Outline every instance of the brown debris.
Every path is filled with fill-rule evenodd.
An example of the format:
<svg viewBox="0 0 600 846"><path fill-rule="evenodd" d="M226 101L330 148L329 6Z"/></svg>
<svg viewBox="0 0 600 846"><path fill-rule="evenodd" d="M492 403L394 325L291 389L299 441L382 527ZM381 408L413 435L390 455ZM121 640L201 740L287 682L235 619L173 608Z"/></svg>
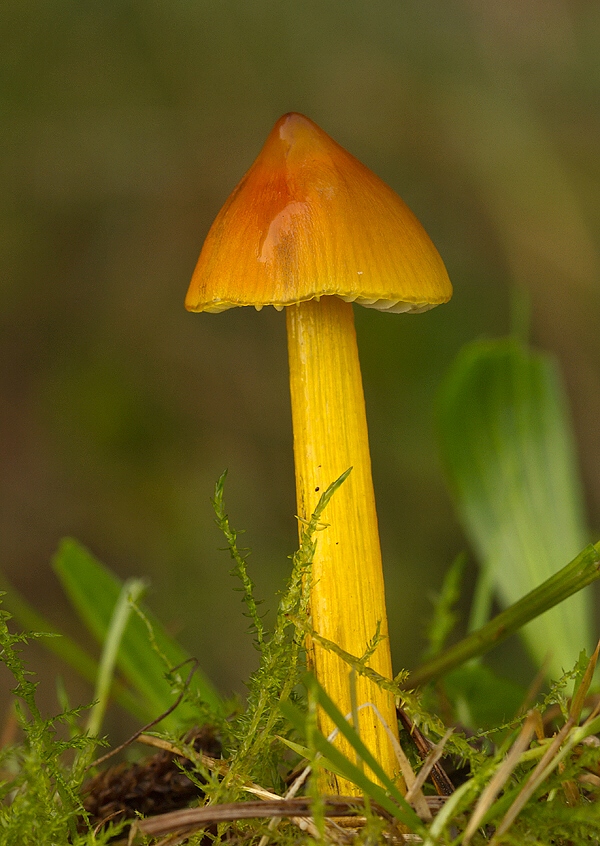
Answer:
<svg viewBox="0 0 600 846"><path fill-rule="evenodd" d="M191 770L192 764L183 756L164 750L143 761L134 763L124 762L108 768L91 779L84 787L84 807L89 816L89 823L94 826L102 825L111 820L132 819L141 814L145 816L166 813L185 807L190 801L203 795L201 789L186 775L185 770ZM221 754L221 747L212 727L205 726L187 734L185 741L197 751L218 758Z"/></svg>

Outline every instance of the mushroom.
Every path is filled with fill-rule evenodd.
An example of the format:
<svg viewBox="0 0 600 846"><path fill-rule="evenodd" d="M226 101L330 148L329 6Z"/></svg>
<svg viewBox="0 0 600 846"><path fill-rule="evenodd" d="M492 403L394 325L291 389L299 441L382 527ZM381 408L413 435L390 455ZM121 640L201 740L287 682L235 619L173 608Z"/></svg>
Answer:
<svg viewBox="0 0 600 846"><path fill-rule="evenodd" d="M313 631L357 657L363 656L378 631L380 638L367 665L389 680L392 676L382 566L363 391L357 347L352 302L387 312L422 312L450 299L452 288L440 256L418 220L394 191L305 116L291 112L278 120L259 155L218 214L205 240L185 302L187 310L215 312L238 306L286 308L298 518L308 521L322 492L350 466L353 471L328 504L325 514L327 528L319 533L312 569L310 605ZM309 666L343 714L352 712L349 666L336 654L309 637L307 645ZM390 776L397 776L398 765L392 742L373 708L362 708L359 717L360 736ZM362 674L355 679L357 704L371 703L397 738L394 696ZM348 784L333 778L327 789L335 792L351 790ZM324 714L319 719L325 735L334 727Z"/></svg>

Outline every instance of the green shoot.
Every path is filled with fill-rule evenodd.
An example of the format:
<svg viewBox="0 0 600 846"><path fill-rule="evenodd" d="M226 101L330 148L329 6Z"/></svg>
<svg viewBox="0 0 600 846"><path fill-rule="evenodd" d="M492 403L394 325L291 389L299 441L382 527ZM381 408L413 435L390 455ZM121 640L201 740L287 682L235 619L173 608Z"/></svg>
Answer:
<svg viewBox="0 0 600 846"><path fill-rule="evenodd" d="M528 594L503 611L481 628L426 662L410 674L404 686L408 688L418 687L445 674L469 660L484 654L532 620L577 593L600 577L600 542L594 546L588 546L572 561Z"/></svg>
<svg viewBox="0 0 600 846"><path fill-rule="evenodd" d="M95 703L91 711L87 728L89 734L94 738L99 735L110 696L111 687L116 663L122 640L132 609L132 604L137 602L145 589L145 583L141 580L131 579L124 584L113 613L99 666L94 697Z"/></svg>

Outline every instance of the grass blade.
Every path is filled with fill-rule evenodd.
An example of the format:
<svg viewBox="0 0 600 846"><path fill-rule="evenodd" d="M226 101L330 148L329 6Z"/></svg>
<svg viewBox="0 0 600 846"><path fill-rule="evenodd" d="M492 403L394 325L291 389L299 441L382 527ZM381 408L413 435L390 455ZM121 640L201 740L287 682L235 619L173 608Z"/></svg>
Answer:
<svg viewBox="0 0 600 846"><path fill-rule="evenodd" d="M151 625L155 646L151 642L147 625L138 614L132 615L122 639L117 662L119 669L127 680L147 702L151 713L155 717L169 708L173 701L171 686L165 678L166 671L183 663L191 656L168 635L156 618L144 609L144 615ZM84 548L73 539L64 539L53 561L54 568L68 597L84 623L101 644L105 641L114 609L122 590L123 583ZM198 670L193 676L191 687L216 714L222 713L222 701L210 681ZM182 702L176 711L164 720L164 729L177 730L181 725L194 720L195 710L186 702Z"/></svg>
<svg viewBox="0 0 600 846"><path fill-rule="evenodd" d="M587 539L583 515L581 492L565 398L556 365L549 357L529 351L515 339L470 344L460 354L441 391L439 407L441 449L455 501L465 529L479 557L480 563L489 573L503 605L510 605L550 577L584 547ZM585 590L532 622L522 631L530 652L539 666L547 659L549 676L558 678L564 670L573 666L582 648L591 651L591 596Z"/></svg>
<svg viewBox="0 0 600 846"><path fill-rule="evenodd" d="M600 542L593 546L588 546L572 561L529 593L497 615L485 625L430 659L424 662L415 670L411 672L407 680L400 683L403 688L409 689L421 686L436 678L442 676L471 659L483 655L544 612L565 603L568 599L600 577Z"/></svg>
<svg viewBox="0 0 600 846"><path fill-rule="evenodd" d="M3 603L20 626L28 632L47 633L52 636L40 640L43 647L58 657L81 677L92 685L96 684L99 666L97 660L66 634L54 625L29 604L12 585L5 585L6 594L3 598ZM111 698L138 720L147 721L152 716L141 699L120 682L113 680L111 688Z"/></svg>
<svg viewBox="0 0 600 846"><path fill-rule="evenodd" d="M90 713L87 728L88 733L92 736L99 736L110 695L110 691L117 659L124 634L132 612L132 603L137 602L142 595L146 585L142 580L130 579L124 584L112 615L99 666L94 699L95 703Z"/></svg>
<svg viewBox="0 0 600 846"><path fill-rule="evenodd" d="M311 738L317 751L321 754L328 766L332 764L332 770L355 784L369 797L414 832L420 832L424 830L423 824L418 816L406 801L396 786L388 777L363 744L358 735L312 677L307 677L310 693L316 695L320 706L327 710L328 715L362 759L382 781L385 787L380 786L367 777L362 769L347 758L318 730L311 731ZM282 711L291 724L302 734L306 734L306 717L289 700L281 703Z"/></svg>

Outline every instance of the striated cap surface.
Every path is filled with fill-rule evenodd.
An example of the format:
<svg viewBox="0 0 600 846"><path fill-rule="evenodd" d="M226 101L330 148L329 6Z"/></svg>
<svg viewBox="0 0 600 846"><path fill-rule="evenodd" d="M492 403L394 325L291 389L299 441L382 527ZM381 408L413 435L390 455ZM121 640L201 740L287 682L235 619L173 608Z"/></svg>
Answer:
<svg viewBox="0 0 600 846"><path fill-rule="evenodd" d="M441 257L416 217L394 191L311 121L300 114L289 113L278 120L259 155L218 214L206 238L185 300L187 310L217 312L236 306L284 306L327 295L386 311L423 311L449 300L453 290Z"/></svg>

